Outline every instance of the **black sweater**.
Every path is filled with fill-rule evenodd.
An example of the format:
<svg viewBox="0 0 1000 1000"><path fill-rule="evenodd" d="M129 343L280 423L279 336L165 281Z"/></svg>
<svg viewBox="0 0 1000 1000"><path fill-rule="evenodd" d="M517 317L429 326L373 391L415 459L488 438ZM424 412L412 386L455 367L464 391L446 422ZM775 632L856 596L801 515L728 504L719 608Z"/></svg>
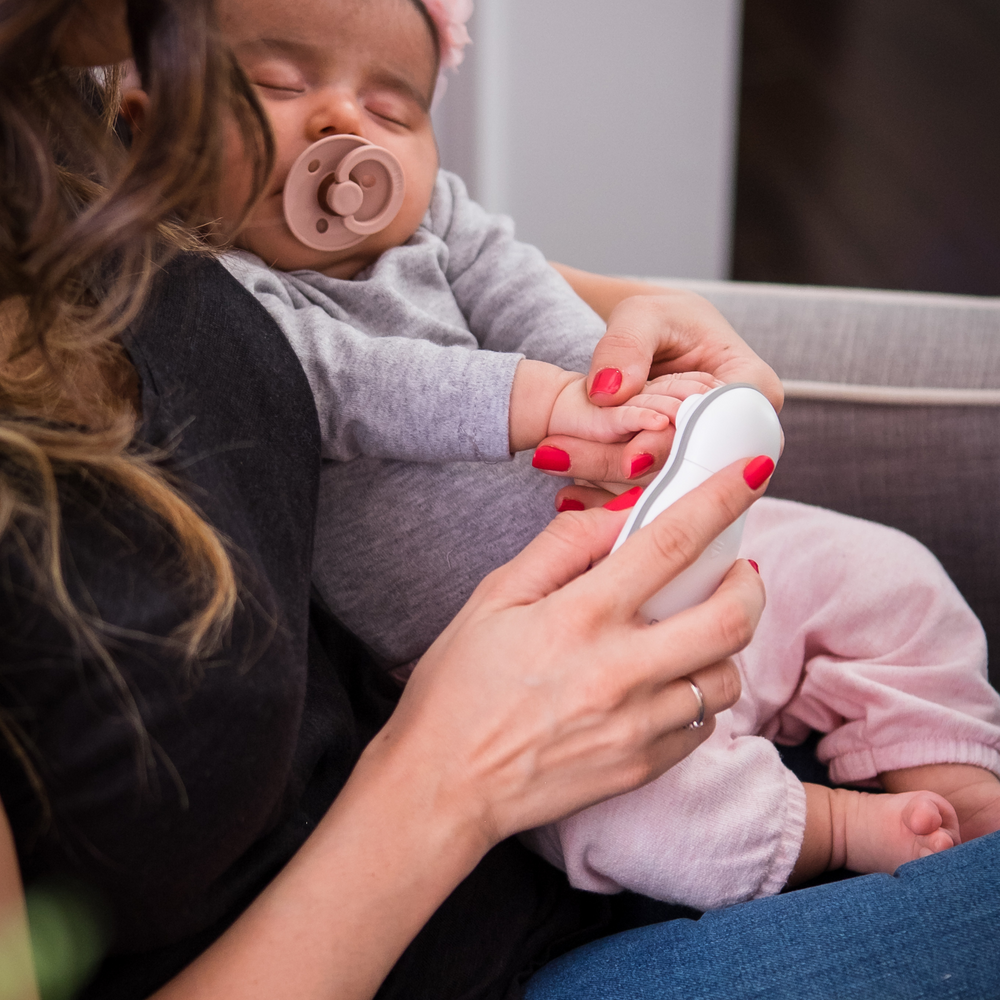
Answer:
<svg viewBox="0 0 1000 1000"><path fill-rule="evenodd" d="M110 929L110 951L84 996L104 1000L140 1000L166 981L217 937L294 853L340 790L364 745L392 710L396 691L355 642L310 597L311 549L320 455L318 422L306 378L284 337L260 305L214 261L192 258L175 262L145 309L127 345L142 383L143 442L170 451L169 464L191 500L233 545L243 596L226 650L192 671L164 638L189 613L172 540L156 522L117 493L75 476L62 478L65 548L72 592L118 630L107 640L151 741L145 768L140 740L104 667L76 655L69 638L34 594L22 554L9 536L3 544L3 608L0 617L0 706L22 735L44 784L50 817L13 754L0 750L0 796L10 818L26 884L69 879L100 901ZM499 998L518 995L517 984L548 957L619 924L621 905L567 889L564 877L511 841L493 850L447 901L403 956L379 994L385 998Z"/></svg>

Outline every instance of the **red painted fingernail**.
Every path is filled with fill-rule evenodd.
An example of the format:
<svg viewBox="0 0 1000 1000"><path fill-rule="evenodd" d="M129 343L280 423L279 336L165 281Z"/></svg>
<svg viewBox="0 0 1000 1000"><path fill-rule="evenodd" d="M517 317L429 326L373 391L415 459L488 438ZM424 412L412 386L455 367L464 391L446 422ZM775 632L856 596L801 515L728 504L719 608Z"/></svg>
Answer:
<svg viewBox="0 0 1000 1000"><path fill-rule="evenodd" d="M574 511L581 511L586 509L584 503L578 500L570 498L565 498L559 502L557 509L558 512Z"/></svg>
<svg viewBox="0 0 1000 1000"><path fill-rule="evenodd" d="M564 450L547 445L538 447L533 455L532 464L534 468L546 471L564 472L570 470L570 456Z"/></svg>
<svg viewBox="0 0 1000 1000"><path fill-rule="evenodd" d="M749 559L748 561L751 566L758 575L760 574L760 570L758 565L756 561Z"/></svg>
<svg viewBox="0 0 1000 1000"><path fill-rule="evenodd" d="M601 370L595 377L590 391L590 395L604 394L613 395L620 389L622 382L622 372L613 368L607 368Z"/></svg>
<svg viewBox="0 0 1000 1000"><path fill-rule="evenodd" d="M770 477L774 470L776 464L767 456L758 456L750 461L745 467L743 474L743 478L751 490L756 490Z"/></svg>
<svg viewBox="0 0 1000 1000"><path fill-rule="evenodd" d="M616 497L602 506L606 509L616 511L624 510L633 507L639 498L643 491L644 487L635 487Z"/></svg>
<svg viewBox="0 0 1000 1000"><path fill-rule="evenodd" d="M634 458L631 464L629 478L634 478L644 473L653 465L655 460L653 455L644 453L639 455Z"/></svg>

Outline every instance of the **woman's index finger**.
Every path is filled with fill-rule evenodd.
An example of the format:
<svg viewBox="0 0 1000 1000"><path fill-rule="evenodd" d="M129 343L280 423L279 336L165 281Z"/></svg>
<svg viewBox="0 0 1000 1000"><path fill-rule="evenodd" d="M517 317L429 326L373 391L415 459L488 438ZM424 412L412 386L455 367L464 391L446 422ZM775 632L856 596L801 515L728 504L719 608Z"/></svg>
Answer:
<svg viewBox="0 0 1000 1000"><path fill-rule="evenodd" d="M759 497L763 490L751 490L742 475L747 462L742 460L731 465L679 499L666 510L630 537L578 583L583 587L592 587L617 605L616 610L625 619L631 618L647 600L696 560L703 551Z"/></svg>

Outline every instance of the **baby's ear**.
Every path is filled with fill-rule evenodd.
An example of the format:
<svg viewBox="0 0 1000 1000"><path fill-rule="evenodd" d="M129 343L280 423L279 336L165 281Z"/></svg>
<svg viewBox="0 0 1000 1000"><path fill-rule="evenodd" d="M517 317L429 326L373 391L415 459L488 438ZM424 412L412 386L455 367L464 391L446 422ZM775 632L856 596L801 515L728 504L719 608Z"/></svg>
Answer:
<svg viewBox="0 0 1000 1000"><path fill-rule="evenodd" d="M120 114L129 125L134 135L138 135L143 130L149 105L149 96L144 90L137 88L125 90L122 96L120 107Z"/></svg>

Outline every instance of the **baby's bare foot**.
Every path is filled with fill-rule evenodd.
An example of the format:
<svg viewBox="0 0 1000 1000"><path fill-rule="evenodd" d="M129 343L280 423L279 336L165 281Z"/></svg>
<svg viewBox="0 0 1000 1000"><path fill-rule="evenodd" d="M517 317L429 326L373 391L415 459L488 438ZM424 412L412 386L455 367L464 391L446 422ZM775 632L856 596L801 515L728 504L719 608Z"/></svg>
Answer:
<svg viewBox="0 0 1000 1000"><path fill-rule="evenodd" d="M858 873L893 872L904 863L945 850L961 842L957 813L947 799L933 792L915 791L896 794L870 794L840 789L834 791L831 802L834 830L843 832L842 846L845 867Z"/></svg>
<svg viewBox="0 0 1000 1000"><path fill-rule="evenodd" d="M880 776L887 791L898 792L922 789L932 790L946 798L954 808L960 824L961 837L963 842L1000 830L1000 781L992 772L976 766L961 764L937 764L886 772Z"/></svg>

